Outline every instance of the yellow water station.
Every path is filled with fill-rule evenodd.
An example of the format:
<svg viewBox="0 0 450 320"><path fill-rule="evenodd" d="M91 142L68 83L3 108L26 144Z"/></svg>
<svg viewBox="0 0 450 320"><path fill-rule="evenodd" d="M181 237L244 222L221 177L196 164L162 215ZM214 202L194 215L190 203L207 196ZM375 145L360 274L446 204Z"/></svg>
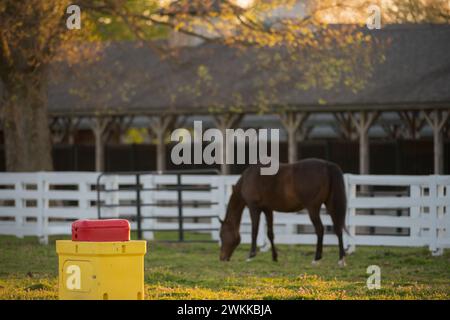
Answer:
<svg viewBox="0 0 450 320"><path fill-rule="evenodd" d="M146 241L84 241L58 240L56 244L56 250L59 257L59 299L68 300L144 300L144 257L146 253Z"/></svg>

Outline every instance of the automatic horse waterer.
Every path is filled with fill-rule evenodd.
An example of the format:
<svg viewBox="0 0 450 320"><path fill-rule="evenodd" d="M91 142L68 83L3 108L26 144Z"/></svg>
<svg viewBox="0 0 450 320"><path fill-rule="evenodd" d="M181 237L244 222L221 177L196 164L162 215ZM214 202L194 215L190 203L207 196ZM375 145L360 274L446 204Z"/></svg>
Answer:
<svg viewBox="0 0 450 320"><path fill-rule="evenodd" d="M72 225L72 240L56 240L56 248L59 258L59 298L66 300L83 300L92 299L96 300L115 299L121 299L140 300L144 298L144 256L146 252L146 241L130 241L130 226L128 220L118 219L108 220L77 220Z"/></svg>

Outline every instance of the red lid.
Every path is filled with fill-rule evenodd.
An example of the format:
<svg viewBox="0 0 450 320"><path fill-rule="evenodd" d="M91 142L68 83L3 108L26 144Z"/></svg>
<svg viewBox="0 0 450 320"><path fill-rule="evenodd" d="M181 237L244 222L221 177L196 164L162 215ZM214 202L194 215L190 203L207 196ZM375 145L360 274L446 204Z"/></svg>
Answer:
<svg viewBox="0 0 450 320"><path fill-rule="evenodd" d="M130 225L128 220L122 219L89 220L84 219L82 220L78 220L72 223L72 241L95 241L99 242L118 241L130 241Z"/></svg>

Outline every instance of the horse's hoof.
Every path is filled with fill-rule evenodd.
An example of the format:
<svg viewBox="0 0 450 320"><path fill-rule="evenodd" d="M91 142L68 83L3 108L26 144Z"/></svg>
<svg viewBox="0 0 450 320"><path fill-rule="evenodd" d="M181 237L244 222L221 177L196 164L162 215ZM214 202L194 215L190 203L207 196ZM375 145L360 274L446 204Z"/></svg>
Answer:
<svg viewBox="0 0 450 320"><path fill-rule="evenodd" d="M314 266L316 266L320 264L320 260L314 260L310 263Z"/></svg>
<svg viewBox="0 0 450 320"><path fill-rule="evenodd" d="M342 259L338 261L338 266L342 268L346 266L346 263L344 258L342 258Z"/></svg>
<svg viewBox="0 0 450 320"><path fill-rule="evenodd" d="M267 252L271 249L270 244L266 243L261 247L260 247L259 251L262 252Z"/></svg>
<svg viewBox="0 0 450 320"><path fill-rule="evenodd" d="M247 257L246 262L250 262L254 259L252 258L248 258Z"/></svg>

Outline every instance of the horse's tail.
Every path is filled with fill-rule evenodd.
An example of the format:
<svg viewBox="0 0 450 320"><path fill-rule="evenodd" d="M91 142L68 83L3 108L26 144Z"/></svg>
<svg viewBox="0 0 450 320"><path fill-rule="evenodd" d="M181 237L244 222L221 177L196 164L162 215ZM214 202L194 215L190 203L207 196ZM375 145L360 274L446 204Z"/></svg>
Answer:
<svg viewBox="0 0 450 320"><path fill-rule="evenodd" d="M342 171L337 165L333 163L328 163L328 169L330 181L330 188L329 197L326 203L327 208L332 216L332 219L334 223L334 227L338 230L342 231L343 230L348 234L349 234L348 230L345 224L345 220L347 208L347 198L346 196L344 179Z"/></svg>

